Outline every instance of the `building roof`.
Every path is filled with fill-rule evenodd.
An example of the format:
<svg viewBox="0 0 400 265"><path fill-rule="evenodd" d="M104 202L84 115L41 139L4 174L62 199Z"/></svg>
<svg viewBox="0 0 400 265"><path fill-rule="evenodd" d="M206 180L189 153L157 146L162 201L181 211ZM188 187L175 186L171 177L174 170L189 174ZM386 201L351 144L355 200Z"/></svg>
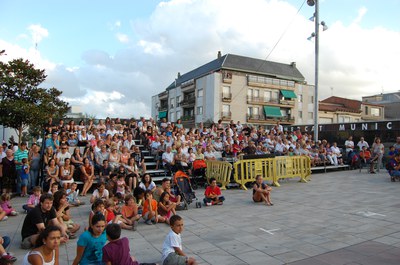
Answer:
<svg viewBox="0 0 400 265"><path fill-rule="evenodd" d="M305 81L304 77L296 67L295 63L290 64L286 64L268 61L242 56L231 54L227 54L218 58L195 69L180 76L166 88L168 90L174 88L187 81L215 72L222 70L232 70L255 74L300 82Z"/></svg>
<svg viewBox="0 0 400 265"><path fill-rule="evenodd" d="M346 112L361 113L361 101L348 99L339 97L338 97L333 96L328 98L321 101L320 102L319 107L319 111L329 111L334 112L338 111L342 112Z"/></svg>

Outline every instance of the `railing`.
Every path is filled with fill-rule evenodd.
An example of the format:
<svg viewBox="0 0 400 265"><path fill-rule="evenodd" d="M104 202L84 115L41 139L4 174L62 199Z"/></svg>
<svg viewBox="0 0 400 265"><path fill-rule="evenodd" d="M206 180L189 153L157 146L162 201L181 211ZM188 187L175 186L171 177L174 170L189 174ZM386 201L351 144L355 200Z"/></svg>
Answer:
<svg viewBox="0 0 400 265"><path fill-rule="evenodd" d="M232 93L222 93L222 101L226 102L230 102L232 99Z"/></svg>
<svg viewBox="0 0 400 265"><path fill-rule="evenodd" d="M224 120L230 120L232 115L233 114L229 111L230 112L221 112L221 119Z"/></svg>
<svg viewBox="0 0 400 265"><path fill-rule="evenodd" d="M195 97L193 96L189 97L185 97L180 103L180 106L183 107L189 106L195 104Z"/></svg>
<svg viewBox="0 0 400 265"><path fill-rule="evenodd" d="M158 109L158 111L168 110L168 105L161 105Z"/></svg>
<svg viewBox="0 0 400 265"><path fill-rule="evenodd" d="M265 100L261 97L247 96L247 103L250 104L262 104L264 101Z"/></svg>
<svg viewBox="0 0 400 265"><path fill-rule="evenodd" d="M295 100L280 100L280 104L284 105L288 105L293 106L295 105Z"/></svg>
<svg viewBox="0 0 400 265"><path fill-rule="evenodd" d="M247 115L246 118L247 121L257 121L264 120L264 118L260 115Z"/></svg>
<svg viewBox="0 0 400 265"><path fill-rule="evenodd" d="M183 116L182 115L181 120L184 121L194 120L195 116L194 118L194 114L193 116L191 115L185 115L187 116Z"/></svg>

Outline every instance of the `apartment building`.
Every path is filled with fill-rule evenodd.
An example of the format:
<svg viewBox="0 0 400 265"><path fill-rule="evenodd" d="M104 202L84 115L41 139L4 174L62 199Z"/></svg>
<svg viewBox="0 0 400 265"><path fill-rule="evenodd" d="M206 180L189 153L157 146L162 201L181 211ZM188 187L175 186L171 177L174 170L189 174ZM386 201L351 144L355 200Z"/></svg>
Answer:
<svg viewBox="0 0 400 265"><path fill-rule="evenodd" d="M370 96L363 96L362 98L362 102L366 104L369 103L374 104L378 104L385 107L384 108L385 112L384 113L384 119L390 120L397 119L398 119L399 115L400 105L400 91L397 92L387 93L378 94ZM368 109L366 110L371 112L371 114L376 114L378 110L374 109Z"/></svg>
<svg viewBox="0 0 400 265"><path fill-rule="evenodd" d="M177 78L162 92L152 97L152 117L158 120L164 118L175 123L179 118L186 126L192 126L202 123L216 122L221 119L226 123L231 121L257 125L274 125L279 120L284 125L291 125L297 123L313 123L314 95L314 87L306 84L303 76L297 68L295 63L285 64L231 54L223 55L219 52L216 59L182 75L178 73Z"/></svg>

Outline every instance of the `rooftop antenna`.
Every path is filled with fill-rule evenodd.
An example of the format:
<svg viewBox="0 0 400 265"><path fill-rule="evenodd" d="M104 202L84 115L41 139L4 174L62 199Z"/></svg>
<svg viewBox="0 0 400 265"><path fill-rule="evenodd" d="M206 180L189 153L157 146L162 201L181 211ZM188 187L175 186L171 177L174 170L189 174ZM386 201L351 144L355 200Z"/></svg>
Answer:
<svg viewBox="0 0 400 265"><path fill-rule="evenodd" d="M330 87L331 91L331 96L333 96L333 92L334 88L332 87Z"/></svg>

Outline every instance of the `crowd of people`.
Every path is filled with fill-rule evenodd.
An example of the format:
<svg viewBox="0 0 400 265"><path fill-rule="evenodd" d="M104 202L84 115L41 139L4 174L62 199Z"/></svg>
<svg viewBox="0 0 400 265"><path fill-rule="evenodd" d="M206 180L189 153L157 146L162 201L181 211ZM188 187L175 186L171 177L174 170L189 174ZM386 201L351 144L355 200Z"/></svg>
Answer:
<svg viewBox="0 0 400 265"><path fill-rule="evenodd" d="M41 264L38 260L47 262L59 259L56 245L79 236L74 264L89 264L96 263L114 264L118 259L120 264L139 264L129 256L129 246L124 238L120 238L121 229L136 230L140 219L147 225L166 223L172 227L163 245L163 264L196 264L195 260L187 257L182 251L180 236L184 220L175 214L182 202L181 196L173 191L170 178L164 178L159 188L152 180L141 149L147 150L155 156L156 168L168 171L172 174L178 170L184 170L190 175L196 162L207 160L235 160L242 155L259 155L266 154L295 156L300 155L309 156L314 167L320 163L338 165L353 157L356 152L358 157L371 165L370 173L373 173L373 162L381 159L384 154L384 146L377 137L371 147L362 137L356 146L351 137L345 142L344 153L339 149L336 142L331 144L324 140L315 142L310 135L299 130L292 132L285 131L279 122L267 131L262 126L255 128L232 122L225 124L220 121L207 127L201 124L196 128L184 128L180 120L175 123L168 122L164 119L157 123L153 119L125 120L107 118L95 124L91 119L87 125L83 120L76 125L72 119L67 125L62 119L55 123L51 119L45 124L44 155L40 156L40 147L34 143L28 148L24 142L16 146L0 145L1 163L1 187L3 194L1 198L0 221L17 214L10 202L12 191L23 197L30 195L23 208L27 214L21 232L21 249L35 248L28 253L22 264ZM88 225L82 229L73 219L72 209L85 203L83 199L92 188L93 183L97 183L90 197L91 211L88 216ZM263 176L258 175L254 184L252 200L272 207L271 194L272 188L263 182ZM225 199L215 180L211 178L204 194L204 206L222 205ZM392 163L391 174L400 176L400 136L389 154ZM15 261L0 245L0 260ZM43 185L39 186L40 170L44 170ZM113 252L115 248L124 249L121 257ZM77 180L83 182L83 187L78 188ZM7 248L7 240L3 239L3 248Z"/></svg>

